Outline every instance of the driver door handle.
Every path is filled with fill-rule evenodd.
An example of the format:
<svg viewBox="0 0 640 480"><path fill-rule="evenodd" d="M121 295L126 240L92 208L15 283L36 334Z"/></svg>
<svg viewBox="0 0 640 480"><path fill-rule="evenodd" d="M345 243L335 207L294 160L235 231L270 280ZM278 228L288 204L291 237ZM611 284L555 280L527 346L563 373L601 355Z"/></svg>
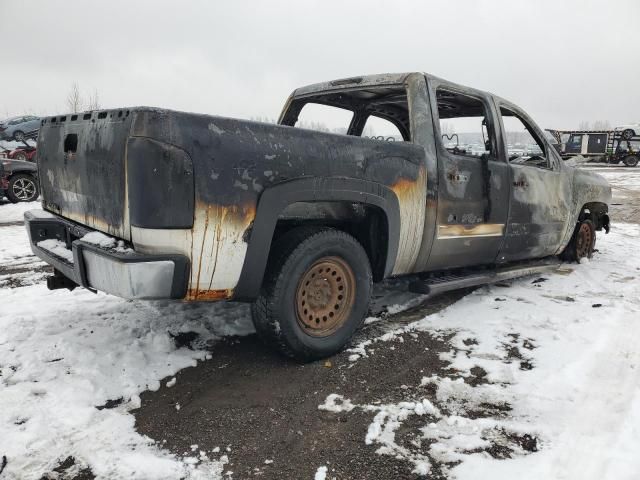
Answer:
<svg viewBox="0 0 640 480"><path fill-rule="evenodd" d="M447 178L451 183L458 184L464 183L468 182L468 176L454 171L450 172L448 172L447 177Z"/></svg>

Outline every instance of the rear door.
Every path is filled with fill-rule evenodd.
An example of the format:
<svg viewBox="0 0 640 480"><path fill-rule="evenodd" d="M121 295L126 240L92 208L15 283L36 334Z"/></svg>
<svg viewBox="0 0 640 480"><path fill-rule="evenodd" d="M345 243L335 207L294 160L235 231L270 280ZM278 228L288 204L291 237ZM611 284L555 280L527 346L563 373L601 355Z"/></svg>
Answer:
<svg viewBox="0 0 640 480"><path fill-rule="evenodd" d="M505 240L498 258L499 262L505 262L531 258L539 258L557 253L563 239L569 216L572 183L569 175L564 172L561 160L549 143L545 141L542 132L526 114L513 105L498 100L497 104L504 141L502 153L509 165L511 190L509 212ZM530 155L509 148L510 143L536 144L542 153Z"/></svg>
<svg viewBox="0 0 640 480"><path fill-rule="evenodd" d="M509 165L498 156L497 120L491 98L483 93L436 79L430 79L430 97L436 135L436 147L438 159L438 196L435 238L428 264L428 270L474 265L494 262L503 238L509 203Z"/></svg>

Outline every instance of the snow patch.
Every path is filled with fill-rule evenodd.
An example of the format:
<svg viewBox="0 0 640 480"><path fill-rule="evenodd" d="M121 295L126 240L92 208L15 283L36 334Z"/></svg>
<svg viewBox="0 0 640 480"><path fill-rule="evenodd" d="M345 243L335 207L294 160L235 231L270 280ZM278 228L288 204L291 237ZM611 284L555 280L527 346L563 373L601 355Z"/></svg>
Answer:
<svg viewBox="0 0 640 480"><path fill-rule="evenodd" d="M66 248L65 242L55 239L48 239L39 242L35 245L51 253L56 256L64 259L68 262L74 264L73 251Z"/></svg>
<svg viewBox="0 0 640 480"><path fill-rule="evenodd" d="M327 466L320 466L317 470L314 477L314 480L326 480L327 470Z"/></svg>

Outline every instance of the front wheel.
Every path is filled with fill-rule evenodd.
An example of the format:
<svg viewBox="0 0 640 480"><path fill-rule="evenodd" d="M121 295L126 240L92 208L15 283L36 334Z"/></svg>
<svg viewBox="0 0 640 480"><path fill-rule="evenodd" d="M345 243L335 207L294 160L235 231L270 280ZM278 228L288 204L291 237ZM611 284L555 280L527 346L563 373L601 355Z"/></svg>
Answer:
<svg viewBox="0 0 640 480"><path fill-rule="evenodd" d="M574 261L579 263L582 258L591 258L595 247L596 236L595 225L591 220L587 219L577 224L572 237L569 243L561 255L561 259L568 261Z"/></svg>
<svg viewBox="0 0 640 480"><path fill-rule="evenodd" d="M640 160L640 158L636 155L628 155L623 159L623 163L628 167L633 167L637 166Z"/></svg>
<svg viewBox="0 0 640 480"><path fill-rule="evenodd" d="M12 203L23 202L28 202L35 201L38 197L39 194L38 185L34 177L27 174L16 174L9 181L8 188L6 193L7 197Z"/></svg>
<svg viewBox="0 0 640 480"><path fill-rule="evenodd" d="M343 348L362 324L368 309L372 285L372 275L368 257L364 249L355 238L341 231L329 228L301 227L289 232L277 241L272 250L260 295L252 307L252 317L256 329L263 339L286 355L302 361L308 361L333 355Z"/></svg>
<svg viewBox="0 0 640 480"><path fill-rule="evenodd" d="M25 136L23 131L18 130L14 132L13 137L14 140L19 142L24 140Z"/></svg>

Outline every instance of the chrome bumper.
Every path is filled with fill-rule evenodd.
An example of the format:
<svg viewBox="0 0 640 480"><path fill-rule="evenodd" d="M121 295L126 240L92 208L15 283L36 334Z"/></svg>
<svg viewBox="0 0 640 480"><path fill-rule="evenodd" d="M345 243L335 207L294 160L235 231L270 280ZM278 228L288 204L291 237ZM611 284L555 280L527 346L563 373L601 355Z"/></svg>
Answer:
<svg viewBox="0 0 640 480"><path fill-rule="evenodd" d="M172 254L162 255L149 255L132 252L121 253L111 249L106 249L82 240L83 236L93 230L42 210L25 211L24 217L33 253L76 284L87 288L101 291L127 299L159 299L182 298L186 295L189 272L189 261L185 256ZM55 240L60 245L55 249L45 248L37 244L46 240Z"/></svg>

